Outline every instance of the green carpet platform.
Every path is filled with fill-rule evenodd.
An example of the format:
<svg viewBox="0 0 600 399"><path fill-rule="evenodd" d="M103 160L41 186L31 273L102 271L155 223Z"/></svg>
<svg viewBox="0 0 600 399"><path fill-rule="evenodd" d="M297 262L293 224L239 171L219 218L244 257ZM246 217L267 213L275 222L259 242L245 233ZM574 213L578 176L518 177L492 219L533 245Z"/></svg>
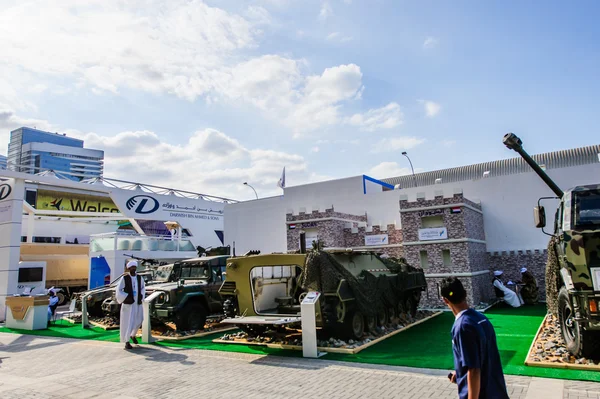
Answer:
<svg viewBox="0 0 600 399"><path fill-rule="evenodd" d="M454 318L451 313L447 312L428 321L389 338L384 341L353 355L329 353L322 359L361 363L452 370L453 364L450 331ZM592 381L600 382L600 372L531 367L525 366L524 362L533 339L546 313L545 306L526 307L515 309L498 305L485 313L495 327L501 356L505 374ZM224 333L217 333L208 336L180 341L170 341L164 340L154 344L160 346L284 356L301 357L301 351L274 349L259 346L213 343L213 339L220 337ZM65 324L53 325L49 330L33 331L25 331L0 328L0 332L15 333L51 337L97 340L112 342L119 342L119 331L105 331L99 328L82 329L80 325Z"/></svg>

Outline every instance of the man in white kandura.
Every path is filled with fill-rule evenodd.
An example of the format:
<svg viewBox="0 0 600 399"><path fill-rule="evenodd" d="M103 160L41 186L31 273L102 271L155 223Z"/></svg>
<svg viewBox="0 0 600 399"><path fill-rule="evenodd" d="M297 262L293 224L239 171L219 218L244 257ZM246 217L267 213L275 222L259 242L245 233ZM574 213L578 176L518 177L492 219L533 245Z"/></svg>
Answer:
<svg viewBox="0 0 600 399"><path fill-rule="evenodd" d="M503 271L494 271L494 275L493 284L497 297L504 301L508 304L513 307L520 307L522 303L521 302L517 294L513 291L505 286L501 279L502 274L503 276Z"/></svg>
<svg viewBox="0 0 600 399"><path fill-rule="evenodd" d="M133 260L127 263L128 274L124 275L119 282L116 291L116 298L118 303L121 304L120 317L120 342L125 344L125 349L133 349L129 342L130 338L134 344L138 344L136 334L143 322L143 308L142 304L145 297L145 285L144 280L140 275L136 275L137 265L137 261Z"/></svg>

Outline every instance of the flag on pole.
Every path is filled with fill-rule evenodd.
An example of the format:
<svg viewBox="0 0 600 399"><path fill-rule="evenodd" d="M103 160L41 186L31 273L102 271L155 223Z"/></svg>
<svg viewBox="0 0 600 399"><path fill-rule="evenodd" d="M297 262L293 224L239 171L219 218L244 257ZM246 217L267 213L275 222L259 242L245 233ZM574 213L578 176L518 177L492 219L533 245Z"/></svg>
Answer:
<svg viewBox="0 0 600 399"><path fill-rule="evenodd" d="M285 187L285 168L284 166L282 174L277 184L281 189L284 189Z"/></svg>

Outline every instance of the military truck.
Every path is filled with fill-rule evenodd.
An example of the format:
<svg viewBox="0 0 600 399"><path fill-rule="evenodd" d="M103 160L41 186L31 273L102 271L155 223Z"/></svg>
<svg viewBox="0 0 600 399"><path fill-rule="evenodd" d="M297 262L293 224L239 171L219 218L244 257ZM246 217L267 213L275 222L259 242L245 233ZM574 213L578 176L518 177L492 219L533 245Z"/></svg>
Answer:
<svg viewBox="0 0 600 399"><path fill-rule="evenodd" d="M223 281L223 275L229 255L221 255L219 256L209 256L185 260L174 263L172 272L167 282L150 285L146 287L146 297L158 291L162 294L150 304L150 315L152 319L162 322L174 322L179 331L203 330L208 317L219 317L223 315L223 304L218 291Z"/></svg>
<svg viewBox="0 0 600 399"><path fill-rule="evenodd" d="M549 310L557 315L560 323L562 336L570 353L577 357L600 357L600 184L573 187L563 192L545 172L523 149L521 140L514 133L507 133L502 141L508 148L518 152L557 196L540 198L534 210L534 221L537 228L544 228L546 224L546 212L540 201L544 199L559 199L559 205L555 214L553 233L544 232L552 237L549 245L546 278L547 300Z"/></svg>
<svg viewBox="0 0 600 399"><path fill-rule="evenodd" d="M225 323L237 325L251 335L261 334L268 329L277 329L283 326L296 327L301 323L300 303L309 291L321 292L316 315L317 325L329 335L349 339L361 339L366 329L374 331L379 326L385 325L393 318L401 314L415 316L422 292L426 289L425 275L422 270L384 258L374 252L349 250L333 251L314 250L308 253L290 254L269 254L261 255L257 252L229 259L226 268L226 278L219 290L224 301Z"/></svg>

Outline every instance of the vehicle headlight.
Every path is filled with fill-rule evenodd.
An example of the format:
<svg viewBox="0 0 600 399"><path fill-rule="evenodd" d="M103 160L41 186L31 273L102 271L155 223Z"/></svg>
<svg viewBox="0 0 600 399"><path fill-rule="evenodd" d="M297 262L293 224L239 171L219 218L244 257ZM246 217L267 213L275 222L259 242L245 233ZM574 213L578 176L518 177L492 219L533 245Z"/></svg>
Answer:
<svg viewBox="0 0 600 399"><path fill-rule="evenodd" d="M157 305L161 305L167 303L169 300L169 294L165 292L163 292L156 298L155 302Z"/></svg>

